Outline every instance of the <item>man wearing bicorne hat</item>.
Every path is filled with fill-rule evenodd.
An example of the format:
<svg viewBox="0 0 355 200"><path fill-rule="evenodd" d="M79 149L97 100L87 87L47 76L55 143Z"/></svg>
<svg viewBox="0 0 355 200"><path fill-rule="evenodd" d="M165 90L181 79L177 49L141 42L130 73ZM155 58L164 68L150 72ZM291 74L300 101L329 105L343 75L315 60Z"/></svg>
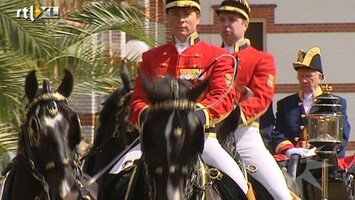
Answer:
<svg viewBox="0 0 355 200"><path fill-rule="evenodd" d="M309 112L313 103L318 96L323 94L322 88L320 86L321 82L324 78L324 74L321 61L321 49L318 47L313 47L305 53L302 49L298 51L297 61L292 64L297 73L297 78L299 82L299 92L295 94L286 97L277 102L277 107L275 129L273 135L273 145L277 154L285 154L289 156L293 154L298 154L304 157L315 155L314 148L309 149L307 127L307 115ZM337 151L339 157L345 157L345 147L348 142L350 133L350 125L348 121L346 101L345 99L338 96L340 107L338 111L343 115L343 142Z"/></svg>
<svg viewBox="0 0 355 200"><path fill-rule="evenodd" d="M269 126L273 126L273 112L270 108L275 90L275 84L276 70L274 58L271 54L255 49L247 38L245 38L245 33L248 29L250 17L250 6L247 0L224 0L216 11L218 16L220 34L224 43L221 45L239 60L238 73L235 87L237 94L238 105L240 108L241 120L237 129L234 133L236 149L245 165L254 165L257 169L255 173L250 174L263 185L275 199L281 199L283 200L292 199L285 180L281 170L271 154L264 145L260 129L261 117L268 111L271 117L269 121Z"/></svg>
<svg viewBox="0 0 355 200"><path fill-rule="evenodd" d="M229 89L232 88L234 72L232 59L228 55L228 51L222 48L207 43L200 38L197 32L197 27L200 23L201 17L201 6L199 0L167 0L165 8L167 19L167 24L173 36L172 41L143 53L140 71L149 78L162 77L169 75L178 78L187 80L197 86L209 80L207 89L198 100L197 105L200 109L195 112L198 118L205 126L205 131L208 136L205 141L202 157L206 163L216 167L231 177L237 183L244 193L248 193L248 185L238 165L234 160L221 146L215 136L215 124L222 120L233 110L234 106L235 91ZM146 117L149 112L149 102L144 88L142 84L141 76L139 75L136 80L136 84L134 90L131 103L131 120L139 129L144 124ZM132 149L116 166L118 172L120 166L128 160L141 155L140 144ZM211 64L223 54L227 56L212 65Z"/></svg>

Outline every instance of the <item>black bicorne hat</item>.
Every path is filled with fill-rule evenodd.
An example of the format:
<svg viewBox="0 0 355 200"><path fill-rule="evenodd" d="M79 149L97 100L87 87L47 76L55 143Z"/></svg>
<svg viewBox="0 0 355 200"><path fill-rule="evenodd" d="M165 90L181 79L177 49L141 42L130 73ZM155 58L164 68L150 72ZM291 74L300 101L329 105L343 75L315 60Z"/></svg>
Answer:
<svg viewBox="0 0 355 200"><path fill-rule="evenodd" d="M250 10L251 12L250 6L247 0L224 0L216 11L219 16L219 13L223 11L234 12L241 14L245 19L249 20L250 16Z"/></svg>
<svg viewBox="0 0 355 200"><path fill-rule="evenodd" d="M200 12L201 10L201 6L199 0L166 0L166 4L165 9L166 12L169 8L178 7L192 7L197 8Z"/></svg>
<svg viewBox="0 0 355 200"><path fill-rule="evenodd" d="M305 52L301 49L299 50L298 55L297 61L293 63L293 66L295 70L297 70L301 68L307 68L312 69L318 71L324 76L322 68L321 57L321 51L320 47L314 47L312 48L306 52Z"/></svg>

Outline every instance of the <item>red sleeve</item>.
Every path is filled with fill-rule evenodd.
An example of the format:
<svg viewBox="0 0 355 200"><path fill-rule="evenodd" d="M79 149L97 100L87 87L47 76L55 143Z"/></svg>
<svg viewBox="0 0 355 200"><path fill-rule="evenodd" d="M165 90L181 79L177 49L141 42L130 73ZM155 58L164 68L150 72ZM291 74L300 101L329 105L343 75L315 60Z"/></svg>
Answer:
<svg viewBox="0 0 355 200"><path fill-rule="evenodd" d="M207 94L198 102L205 106L214 105L208 109L210 123L206 125L212 126L224 119L234 108L234 104L235 92L234 87L230 88L230 84L233 84L233 77L234 69L232 65L233 60L229 56L218 61L215 65L211 76ZM227 94L228 90L230 92Z"/></svg>
<svg viewBox="0 0 355 200"><path fill-rule="evenodd" d="M250 81L248 85L246 85L254 94L254 96L245 101L240 103L241 108L244 116L247 123L253 121L261 116L267 109L272 101L275 92L276 70L274 58L271 54L265 53L263 52L252 73Z"/></svg>
<svg viewBox="0 0 355 200"><path fill-rule="evenodd" d="M144 108L147 108L148 106L148 99L145 91L142 84L142 81L139 74L138 77L136 79L135 85L131 101L131 105L130 116L132 123L137 126L139 125L139 117ZM147 63L144 61L147 59L143 59L143 63L142 61L140 68L140 71L145 71L142 73L147 74L148 74L146 68L147 70ZM143 57L145 57L145 54L143 54Z"/></svg>

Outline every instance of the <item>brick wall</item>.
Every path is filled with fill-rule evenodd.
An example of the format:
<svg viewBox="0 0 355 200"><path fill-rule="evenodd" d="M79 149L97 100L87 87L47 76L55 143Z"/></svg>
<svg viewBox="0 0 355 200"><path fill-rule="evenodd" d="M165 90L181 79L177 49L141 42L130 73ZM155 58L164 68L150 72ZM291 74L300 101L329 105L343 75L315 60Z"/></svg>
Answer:
<svg viewBox="0 0 355 200"><path fill-rule="evenodd" d="M102 102L107 98L103 96L98 96L94 94L90 94L92 95L73 95L70 99L70 105L72 108L78 115L80 119L82 127L82 136L86 138L90 141L93 141L94 137L95 123L98 113L101 110L102 106L101 107Z"/></svg>
<svg viewBox="0 0 355 200"><path fill-rule="evenodd" d="M275 24L275 11L276 5L270 4L264 5L251 5L251 21L258 19L263 19L266 23L266 33L300 33L315 32L313 33L322 32L355 32L355 23L326 23L316 24L312 23L304 24ZM206 25L201 25L199 29L199 33L204 34L208 33L213 34L218 33L217 24L217 16L214 11L214 24ZM216 9L219 5L215 5L211 8Z"/></svg>
<svg viewBox="0 0 355 200"><path fill-rule="evenodd" d="M333 92L336 93L355 93L355 83L328 83L324 82L323 84L328 84L333 86ZM298 84L277 84L276 87L276 93L294 93L298 91Z"/></svg>

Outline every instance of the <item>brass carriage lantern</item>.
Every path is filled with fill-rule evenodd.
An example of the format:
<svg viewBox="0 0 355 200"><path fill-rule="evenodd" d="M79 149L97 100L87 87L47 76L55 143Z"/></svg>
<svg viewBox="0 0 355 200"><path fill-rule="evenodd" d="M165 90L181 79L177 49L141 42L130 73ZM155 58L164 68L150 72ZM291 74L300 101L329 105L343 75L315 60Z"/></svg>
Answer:
<svg viewBox="0 0 355 200"><path fill-rule="evenodd" d="M339 102L339 98L331 94L332 87L327 85L322 88L324 94L318 97L313 104L307 117L308 119L308 125L309 143L317 148L315 152L322 160L322 200L326 200L328 197L328 162L331 157L336 157L337 152L336 148L342 143L343 139L343 117L339 110L340 106Z"/></svg>
<svg viewBox="0 0 355 200"><path fill-rule="evenodd" d="M308 115L308 127L309 141L313 146L317 147L317 150L325 154L332 154L337 151L335 148L342 143L343 139L343 118L342 114L338 111L341 105L339 103L339 98L331 94L332 87L327 85L322 87L324 94L318 97L313 104Z"/></svg>

